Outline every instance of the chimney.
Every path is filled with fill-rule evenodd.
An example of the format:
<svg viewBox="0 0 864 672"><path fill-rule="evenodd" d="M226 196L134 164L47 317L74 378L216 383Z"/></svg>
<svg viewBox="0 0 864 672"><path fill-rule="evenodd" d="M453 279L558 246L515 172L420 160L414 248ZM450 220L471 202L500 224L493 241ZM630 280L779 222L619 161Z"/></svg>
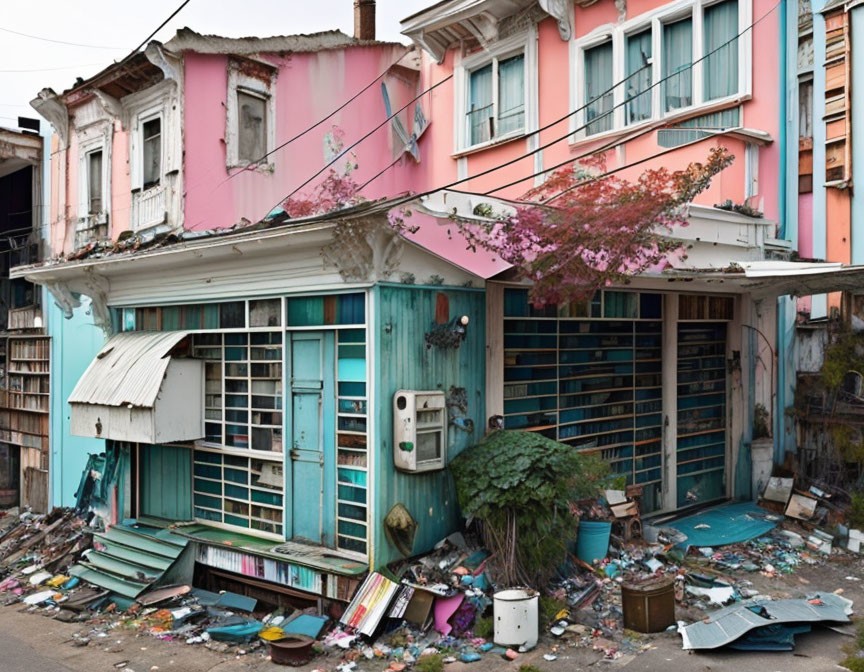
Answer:
<svg viewBox="0 0 864 672"><path fill-rule="evenodd" d="M361 40L374 40L376 31L375 22L375 0L354 0L354 38Z"/></svg>

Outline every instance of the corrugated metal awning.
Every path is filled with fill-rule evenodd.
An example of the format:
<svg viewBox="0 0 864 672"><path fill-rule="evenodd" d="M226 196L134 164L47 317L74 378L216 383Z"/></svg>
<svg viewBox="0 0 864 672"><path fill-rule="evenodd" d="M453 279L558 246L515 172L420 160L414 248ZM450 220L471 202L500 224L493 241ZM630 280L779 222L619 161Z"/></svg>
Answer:
<svg viewBox="0 0 864 672"><path fill-rule="evenodd" d="M170 352L190 333L185 331L170 332L134 332L117 334L108 341L81 377L69 398L69 403L91 404L109 406L130 406L142 408L153 408L170 360Z"/></svg>

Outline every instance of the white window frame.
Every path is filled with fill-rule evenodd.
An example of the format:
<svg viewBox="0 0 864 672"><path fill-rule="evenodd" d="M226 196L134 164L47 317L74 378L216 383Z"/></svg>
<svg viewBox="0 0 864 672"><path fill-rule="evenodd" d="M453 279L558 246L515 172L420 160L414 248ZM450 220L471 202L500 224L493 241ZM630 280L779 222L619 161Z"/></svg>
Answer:
<svg viewBox="0 0 864 672"><path fill-rule="evenodd" d="M708 101L704 100L703 77L704 35L704 9L724 0L679 0L619 24L606 24L579 38L571 37L570 48L571 77L570 84L571 112L576 112L570 117L571 144L599 139L653 124L661 120L671 121L731 107L752 97L752 29L744 31L738 40L738 91L728 96ZM656 85L662 78L662 25L689 17L692 21L693 49L693 62L700 61L692 67L692 86L693 104L666 112L662 109L661 93L662 85ZM611 37L613 44L613 82L616 86L614 94L613 128L607 131L586 136L585 126L584 63L584 51L600 44ZM626 77L626 38L650 27L652 31L652 113L650 118L628 124L626 120L626 88L624 84ZM752 23L752 0L738 0L738 29L739 33Z"/></svg>
<svg viewBox="0 0 864 672"><path fill-rule="evenodd" d="M111 168L111 156L109 140L101 136L79 143L78 153L79 157L78 178L78 218L80 223L79 230L87 229L94 225L107 224L111 203L110 182ZM89 162L90 153L102 151L102 167L100 176L102 191L102 204L100 212L91 214L89 206L89 187L90 183Z"/></svg>
<svg viewBox="0 0 864 672"><path fill-rule="evenodd" d="M454 156L472 152L528 135L537 128L538 110L537 82L538 78L537 63L537 38L536 27L532 26L530 29L490 45L485 50L463 57L456 67L454 73L455 94L454 99ZM497 122L498 115L498 62L520 54L524 55L524 79L525 107L523 128L499 135L480 143L470 144L470 124L467 107L470 96L470 74L490 64L493 64L492 93L493 114Z"/></svg>
<svg viewBox="0 0 864 672"><path fill-rule="evenodd" d="M259 67L268 68L272 70L269 80L265 82L260 78L249 76L241 71L237 60L231 59L228 64L228 79L226 105L226 129L225 133L226 149L226 166L229 171L233 168L253 168L258 172L272 173L274 168L270 153L274 151L276 144L276 89L277 69L271 64L258 63ZM268 155L267 160L256 163L239 159L239 118L238 91L263 98L266 102L266 116L265 144Z"/></svg>
<svg viewBox="0 0 864 672"><path fill-rule="evenodd" d="M142 192L164 187L166 174L166 158L167 152L166 139L165 116L163 112L163 107L159 105L145 109L134 116L131 135L130 168L131 187L133 192ZM150 186L145 190L143 180L143 130L144 124L158 118L160 122L160 179L159 184Z"/></svg>

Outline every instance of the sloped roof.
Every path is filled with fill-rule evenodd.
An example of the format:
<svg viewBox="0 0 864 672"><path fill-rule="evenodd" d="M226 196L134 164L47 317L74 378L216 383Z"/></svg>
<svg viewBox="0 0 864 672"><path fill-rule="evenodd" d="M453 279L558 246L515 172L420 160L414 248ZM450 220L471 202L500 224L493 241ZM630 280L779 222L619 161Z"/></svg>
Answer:
<svg viewBox="0 0 864 672"><path fill-rule="evenodd" d="M266 37L253 37L231 38L215 35L203 35L187 27L178 30L175 36L165 43L165 48L173 52L190 51L203 54L227 54L246 55L264 53L295 52L313 52L355 46L398 46L408 48L399 42L390 42L374 40L361 40L348 35L338 30L330 30L308 34L286 35Z"/></svg>
<svg viewBox="0 0 864 672"><path fill-rule="evenodd" d="M190 333L185 331L170 332L139 332L121 333L113 336L97 355L78 382L69 398L70 403L150 408L154 406L170 361L170 352Z"/></svg>

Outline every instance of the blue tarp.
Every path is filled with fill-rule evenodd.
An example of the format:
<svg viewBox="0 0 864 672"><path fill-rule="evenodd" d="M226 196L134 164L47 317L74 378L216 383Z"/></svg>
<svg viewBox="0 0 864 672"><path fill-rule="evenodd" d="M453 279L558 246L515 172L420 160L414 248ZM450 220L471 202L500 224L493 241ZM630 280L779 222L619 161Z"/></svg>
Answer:
<svg viewBox="0 0 864 672"><path fill-rule="evenodd" d="M666 527L671 527L687 536L687 541L679 545L685 547L693 546L700 547L709 547L720 546L743 542L764 535L776 526L777 521L766 518L773 515L760 508L753 502L727 504L712 508L667 524ZM697 529L697 526L708 525L703 529Z"/></svg>

